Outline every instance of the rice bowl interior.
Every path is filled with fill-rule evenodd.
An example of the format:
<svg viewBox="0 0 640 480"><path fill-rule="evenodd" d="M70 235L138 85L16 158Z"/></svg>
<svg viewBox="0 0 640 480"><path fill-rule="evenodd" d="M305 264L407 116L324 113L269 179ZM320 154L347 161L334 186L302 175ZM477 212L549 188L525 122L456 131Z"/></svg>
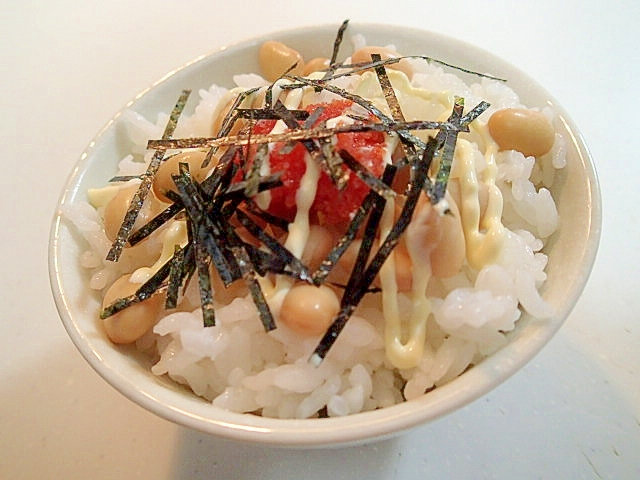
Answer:
<svg viewBox="0 0 640 480"><path fill-rule="evenodd" d="M554 307L555 313L550 319L536 320L525 314L508 335L508 344L455 379L418 398L392 406L339 418L282 420L230 412L213 406L167 378L151 375L151 360L131 346L115 346L106 338L95 317L99 304L99 298L86 295L86 274L76 262L82 251L74 234L61 218L60 211L65 205L83 198L88 188L101 186L113 173L114 161L127 154L120 138L117 117L110 121L89 147L74 170L62 195L52 229L50 251L50 271L55 300L66 328L75 344L93 367L110 383L129 398L165 418L202 431L235 439L289 446L331 445L360 442L393 434L445 414L477 398L502 382L528 361L554 334L572 309L588 277L598 244L600 224L600 199L594 170L584 143L570 120L550 96L526 76L493 56L466 44L430 33L393 27L354 24L349 27L351 33L362 33L371 45L392 43L404 54L423 54L479 72L487 72L505 79L526 105L551 106L557 111L567 142L567 165L551 186L561 220L561 227L544 248L549 258L546 270L548 278L543 289L543 298ZM280 33L225 48L179 69L138 96L126 107L150 118L174 103L177 92L186 87L193 89L207 88L212 84L231 85L235 73L257 71L257 50L262 41L275 39L296 47L307 59L325 53L335 38L336 26L321 27Z"/></svg>

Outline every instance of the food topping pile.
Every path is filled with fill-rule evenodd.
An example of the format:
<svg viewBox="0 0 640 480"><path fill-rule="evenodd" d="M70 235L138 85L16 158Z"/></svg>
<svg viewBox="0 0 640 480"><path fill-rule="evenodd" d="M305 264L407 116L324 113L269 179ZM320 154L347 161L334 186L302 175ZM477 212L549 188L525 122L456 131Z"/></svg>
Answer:
<svg viewBox="0 0 640 480"><path fill-rule="evenodd" d="M539 318L553 314L538 292L545 278L546 255L540 250L558 226L558 214L548 188L564 160L563 139L554 131L552 111L527 108L501 79L464 70L424 56L402 56L392 46L372 47L354 35L354 53L338 62L347 21L338 30L331 57L306 60L292 47L273 41L264 43L258 53L263 75L238 75L233 90L212 85L191 115L184 113L191 92L183 91L169 115L161 115L155 125L131 110L121 116L133 147L107 186L88 191L90 207L82 212L100 226L98 234L81 222L79 211L68 212L92 245L80 261L93 271L90 287L103 292L101 315L107 336L115 343L134 343L155 358L154 373L168 375L224 408L282 417L335 416L384 406L415 397L455 377L505 343L505 336L524 310ZM469 85L445 68L478 82Z"/></svg>

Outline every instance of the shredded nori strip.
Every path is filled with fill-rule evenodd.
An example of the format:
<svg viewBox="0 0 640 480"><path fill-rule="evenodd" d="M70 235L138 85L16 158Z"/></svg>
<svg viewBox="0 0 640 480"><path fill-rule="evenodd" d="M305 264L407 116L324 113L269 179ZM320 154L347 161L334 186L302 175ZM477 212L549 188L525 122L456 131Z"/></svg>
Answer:
<svg viewBox="0 0 640 480"><path fill-rule="evenodd" d="M289 226L289 222L285 219L269 213L259 208L252 199L246 199L245 204L249 212L265 221L270 224L284 231L288 231Z"/></svg>
<svg viewBox="0 0 640 480"><path fill-rule="evenodd" d="M259 240L280 259L282 259L287 270L296 278L303 281L311 282L311 277L307 267L286 248L275 239L269 235L261 228L246 214L238 208L235 213L236 217L240 222L255 238Z"/></svg>
<svg viewBox="0 0 640 480"><path fill-rule="evenodd" d="M304 128L308 129L315 125L318 120L322 114L325 110L326 107L322 106L318 106L318 107L313 110L313 111L305 121L304 126Z"/></svg>
<svg viewBox="0 0 640 480"><path fill-rule="evenodd" d="M396 132L418 146L423 149L424 143L419 138L402 132L413 130L448 130L464 132L468 132L468 127L456 125L449 122L429 121L417 121L395 122L381 112L385 121L380 123L374 122L339 126L334 128L318 127L307 129L300 129L277 134L262 134L250 135L242 134L225 137L200 137L177 139L148 140L147 148L162 151L176 149L186 150L188 149L207 148L223 146L245 146L251 144L300 141L304 140L326 138L342 133L381 132L385 133Z"/></svg>
<svg viewBox="0 0 640 480"><path fill-rule="evenodd" d="M282 118L274 109L239 109L235 110L239 118L257 121L258 120L272 120ZM309 112L302 110L287 110L295 120L302 121L306 120L309 116Z"/></svg>
<svg viewBox="0 0 640 480"><path fill-rule="evenodd" d="M220 138L228 136L239 117L236 111L246 98L259 90L259 87L255 87L239 94L231 105L229 110L222 122L222 123L218 132L214 132L216 138ZM210 152L204 160L201 168L206 168L209 164L213 156L218 150L219 146L211 146Z"/></svg>
<svg viewBox="0 0 640 480"><path fill-rule="evenodd" d="M182 174L173 177L188 216L191 222L197 226L192 232L194 243L205 246L209 254L225 285L232 283L236 278L228 263L220 244L215 238L220 236L220 229L210 218L206 213L206 207L205 202L196 186L192 181L189 175Z"/></svg>
<svg viewBox="0 0 640 480"><path fill-rule="evenodd" d="M323 283L335 265L339 260L356 237L357 232L369 213L375 202L379 197L375 192L371 191L363 201L356 212L345 233L338 241L318 268L313 274L312 277L314 284L319 285Z"/></svg>
<svg viewBox="0 0 640 480"><path fill-rule="evenodd" d="M341 64L340 67L346 71L335 74L325 79L328 81L342 77L352 75L367 70L374 69L379 66L391 65L399 62L405 59L420 59L430 63L434 63L468 74L475 76L502 82L506 82L505 79L488 74L486 74L471 70L436 59L428 56L420 55L404 55L400 56L376 61L351 64Z"/></svg>
<svg viewBox="0 0 640 480"><path fill-rule="evenodd" d="M200 298L204 327L215 326L215 312L213 302L213 297L211 285L210 273L211 257L206 248L201 243L196 240L195 245L195 258L198 274ZM197 229L202 228L202 226L192 224L192 228ZM201 235L192 235L197 239Z"/></svg>
<svg viewBox="0 0 640 480"><path fill-rule="evenodd" d="M213 297L210 274L211 256L206 247L201 241L202 235L200 231L204 226L202 222L197 220L204 218L195 216L190 212L191 221L189 227L192 233L191 236L194 242L195 248L195 260L198 276L200 298L204 327L215 326L215 314L213 302ZM180 162L179 167L180 175L172 176L182 198L198 190L189 172L188 164ZM191 185L193 188L186 188Z"/></svg>
<svg viewBox="0 0 640 480"><path fill-rule="evenodd" d="M383 65L375 66L375 71L387 103L391 111L392 117L395 121L404 121L405 119L398 100L395 94L394 90ZM371 55L373 62L379 62L381 59L381 55L375 53Z"/></svg>
<svg viewBox="0 0 640 480"><path fill-rule="evenodd" d="M332 55L330 61L330 65L336 65L337 58L344 34L348 26L349 20L345 19L339 28L334 42Z"/></svg>
<svg viewBox="0 0 640 480"><path fill-rule="evenodd" d="M455 148L457 140L457 133L447 132L441 131L436 138L442 145L438 168L435 180L432 185L430 195L432 203L437 203L444 197L450 173ZM464 106L464 98L456 97L454 101L453 111L448 121L455 122L459 121L462 115Z"/></svg>
<svg viewBox="0 0 640 480"><path fill-rule="evenodd" d="M385 128L380 131L388 132L394 124L393 119L389 117L380 110L371 102L357 95L340 88L324 82L297 76L290 76L291 79L304 85L309 85L318 87L352 101L372 114L380 120ZM410 142L423 147L423 142L418 138L409 133L408 130L416 130L420 128L407 128L403 129L395 129L401 137L405 138ZM435 130L443 127L433 125ZM401 130L407 130L405 133Z"/></svg>
<svg viewBox="0 0 640 480"><path fill-rule="evenodd" d="M128 176L115 176L108 180L109 183L124 182L126 182L135 179L141 179L143 175L130 175Z"/></svg>
<svg viewBox="0 0 640 480"><path fill-rule="evenodd" d="M241 274L241 278L246 282L255 305L258 310L265 331L269 331L275 329L276 325L269 307L259 284L256 278L256 271L242 241L232 227L228 224L224 225L230 252L235 260L237 267Z"/></svg>
<svg viewBox="0 0 640 480"><path fill-rule="evenodd" d="M169 282L167 290L167 294L165 304L165 309L171 309L176 307L178 302L178 297L180 285L182 284L184 269L183 267L184 263L184 250L179 245L175 245L174 250L174 254L171 260L171 263L169 275Z"/></svg>
<svg viewBox="0 0 640 480"><path fill-rule="evenodd" d="M205 184L200 185L192 179L188 171L188 164L180 163L180 174L173 176L178 192L171 195L176 201L175 206L182 205L185 209L189 226L189 242L185 250L189 252L194 251L193 260L198 276L204 327L215 325L215 314L210 275L210 265L214 265L226 286L243 277L257 305L266 330L275 328L275 323L259 285L255 277L256 270L244 243L237 235L228 222L228 217L235 211L252 233L282 257L285 249L263 232L244 214L236 209L241 201L233 199L234 192L241 192L244 185L235 184L230 188L231 162L216 166L214 178ZM190 265L184 265L180 270L176 265L177 257L183 253L177 251L153 278L156 282L152 285L143 285L137 295L127 301L118 303L118 308L123 308L132 302L143 300L154 287L156 291L160 287L158 281L165 281L168 275L171 294L166 300L170 307L177 297L176 291L181 280L195 269ZM287 273L301 279L311 280L307 268L289 253L290 258ZM260 179L261 187L279 184L278 174L267 178L265 183ZM112 309L104 314L114 314L117 310ZM218 196L217 200L212 199L210 192ZM226 196L226 204L219 199Z"/></svg>
<svg viewBox="0 0 640 480"><path fill-rule="evenodd" d="M224 192L219 195L219 199L224 201L236 199L239 200L246 200L247 194L248 181L240 181L242 182L237 182L229 186ZM254 194L277 187L282 185L282 179L281 181L282 171L268 176L261 176L257 177L257 187L255 190Z"/></svg>
<svg viewBox="0 0 640 480"><path fill-rule="evenodd" d="M354 294L356 298L361 299L366 292L366 288L371 284L388 256L395 247L400 237L410 222L422 190L422 186L426 179L428 174L428 167L435 153L437 146L437 141L431 137L428 142L423 154L422 161L416 165L414 178L413 178L402 209L398 219L364 272Z"/></svg>
<svg viewBox="0 0 640 480"><path fill-rule="evenodd" d="M235 255L237 255L239 265L244 272L242 277L247 284L255 305L257 308L265 331L270 331L276 329L276 324L265 297L259 284L255 277L255 270L248 268L249 262L248 256L245 249L237 247L233 249Z"/></svg>
<svg viewBox="0 0 640 480"><path fill-rule="evenodd" d="M405 118L398 100L392 85L385 69L384 65L379 65L375 67L375 71L386 101L392 115L393 120L397 122L404 122ZM416 145L410 141L407 135L411 132L405 131L400 137L402 150L403 154L403 158L410 159L415 157L416 153ZM372 54L371 56L373 61L377 62L381 60L380 54Z"/></svg>
<svg viewBox="0 0 640 480"><path fill-rule="evenodd" d="M458 131L452 130L445 131L441 130L435 138L441 146L438 169L435 181L429 187L427 192L433 205L436 204L444 198L447 187L457 141ZM471 111L463 117L464 99L460 97L455 97L453 109L448 121L468 130L468 124L480 115L490 105L486 102L481 102Z"/></svg>
<svg viewBox="0 0 640 480"><path fill-rule="evenodd" d="M159 150L155 152L139 187L132 199L116 238L113 243L111 248L107 255L106 259L110 261L117 261L127 241L140 210L149 191L154 177L164 157L164 152ZM170 115L168 122L162 137L164 139L170 139L174 131L180 116L186 104L188 97L192 91L184 89Z"/></svg>
<svg viewBox="0 0 640 480"><path fill-rule="evenodd" d="M393 198L396 196L396 192L389 187L384 181L376 177L372 174L346 150L339 150L339 155L347 166L362 180L374 191L384 198Z"/></svg>
<svg viewBox="0 0 640 480"><path fill-rule="evenodd" d="M487 101L482 101L460 119L460 125L467 125L473 121L477 118L486 110L491 106Z"/></svg>
<svg viewBox="0 0 640 480"><path fill-rule="evenodd" d="M144 225L130 235L128 243L132 247L141 241L168 222L172 218L176 216L179 212L183 210L183 207L181 203L174 202Z"/></svg>
<svg viewBox="0 0 640 480"><path fill-rule="evenodd" d="M228 186L236 171L236 166L234 162L235 155L239 152L239 148L231 147L224 154L215 167L211 175L202 182L201 187L206 194L213 197L217 191Z"/></svg>
<svg viewBox="0 0 640 480"><path fill-rule="evenodd" d="M280 274L295 278L297 277L287 268L286 261L281 257L279 257L270 252L267 252L249 243L245 243L244 246L250 259L256 274L263 277L269 274Z"/></svg>
<svg viewBox="0 0 640 480"><path fill-rule="evenodd" d="M273 107L273 112L276 117L284 122L288 128L293 129L299 128L298 120L292 112L291 110L287 109L285 105L278 99ZM310 152L316 148L311 140L303 140L302 142L307 148ZM308 116L304 119L307 120Z"/></svg>
<svg viewBox="0 0 640 480"><path fill-rule="evenodd" d="M105 319L134 304L142 301L135 292L134 294L124 297L118 299L108 306L103 309L100 313L100 318Z"/></svg>
<svg viewBox="0 0 640 480"><path fill-rule="evenodd" d="M245 182L244 195L247 197L251 197L258 193L258 189L260 180L260 173L263 165L269 154L269 145L265 143L258 146L252 158L252 162L251 167L245 178Z"/></svg>
<svg viewBox="0 0 640 480"><path fill-rule="evenodd" d="M234 100L230 107L229 111L223 120L220 130L217 135L219 137L228 135L238 117L237 110L247 97L258 91L260 87L256 87L245 91L239 94Z"/></svg>
<svg viewBox="0 0 640 480"><path fill-rule="evenodd" d="M323 81L331 77L340 64L337 60L338 55L340 47L342 43L344 34L347 28L349 23L348 19L343 21L338 30L333 44L333 48L331 57L329 61L329 67L325 73L323 77ZM322 89L320 87L316 87L314 91L318 92Z"/></svg>
<svg viewBox="0 0 640 480"><path fill-rule="evenodd" d="M203 169L207 168L216 152L216 148L210 148L207 152L203 161L200 168Z"/></svg>
<svg viewBox="0 0 640 480"><path fill-rule="evenodd" d="M345 294L341 302L343 306L350 301L347 293L352 291L355 285L359 284L361 276L364 271L372 249L376 234L386 203L386 197L379 197L374 204L366 224L361 243L355 263L346 287ZM383 174L383 180L385 184L391 184L396 172L396 167L392 165L387 165Z"/></svg>
<svg viewBox="0 0 640 480"><path fill-rule="evenodd" d="M324 161L325 169L335 186L339 190L343 190L349 181L350 175L349 171L343 168L343 159L336 151L330 138L318 139Z"/></svg>
<svg viewBox="0 0 640 480"><path fill-rule="evenodd" d="M380 120L382 124L388 127L394 124L393 119L389 117L375 106L372 102L336 86L320 81L298 76L291 76L290 78L294 81L299 83L302 85L311 85L320 88L349 100L360 106ZM408 140L422 145L422 141L416 137L408 133L406 134ZM298 87L295 83L288 88Z"/></svg>
<svg viewBox="0 0 640 480"><path fill-rule="evenodd" d="M247 182L247 187L245 190L245 196L250 198L256 194L258 189L258 180L261 168L269 153L268 144L264 143L259 145L254 155L251 169L246 178ZM299 128L299 118L278 99L273 107L270 111L276 119L282 120L289 128L294 129ZM303 140L302 143L309 152L313 155L319 150L312 140ZM308 120L309 116L308 112L304 111L307 115L302 120Z"/></svg>
<svg viewBox="0 0 640 480"><path fill-rule="evenodd" d="M315 140L321 149L315 158L321 160L321 165L326 173L327 173L338 190L344 190L349 179L349 174L342 166L342 160L335 150L333 143L330 137L325 138L320 138ZM313 112L304 124L304 128L310 128L315 125L317 121L325 110L325 106L319 106ZM326 122L323 122L321 127L326 127Z"/></svg>
<svg viewBox="0 0 640 480"><path fill-rule="evenodd" d="M117 313L135 303L141 302L149 298L154 294L158 292L165 286L165 282L170 272L172 259L169 259L155 274L139 287L135 293L127 297L122 298L115 301L110 305L104 308L100 314L100 318L104 319Z"/></svg>
<svg viewBox="0 0 640 480"><path fill-rule="evenodd" d="M357 211L345 234L338 242L318 269L313 275L314 283L319 284L324 281L335 264L353 241L357 232L368 213L369 215L368 220L364 231L361 245L349 280L349 284L345 287L346 292L350 290L350 285L356 281L360 271L364 268L366 261L369 256L370 251L375 234L386 200L382 197L372 190L365 199L360 207ZM392 165L387 165L384 172L382 181L387 184L391 183L395 174L396 168Z"/></svg>

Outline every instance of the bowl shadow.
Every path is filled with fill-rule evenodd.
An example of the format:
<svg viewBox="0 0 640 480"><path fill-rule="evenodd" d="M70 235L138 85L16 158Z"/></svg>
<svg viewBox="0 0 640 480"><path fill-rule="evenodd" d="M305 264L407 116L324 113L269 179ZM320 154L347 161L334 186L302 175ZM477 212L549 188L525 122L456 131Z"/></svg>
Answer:
<svg viewBox="0 0 640 480"><path fill-rule="evenodd" d="M250 479L317 478L318 472L322 472L323 478L337 480L355 478L365 478L371 480L385 480L393 477L394 462L390 460L401 454L401 443L399 438L381 440L361 446L343 447L339 449L292 449L248 444L185 429L176 440L173 479L201 480L214 478L237 479Z"/></svg>

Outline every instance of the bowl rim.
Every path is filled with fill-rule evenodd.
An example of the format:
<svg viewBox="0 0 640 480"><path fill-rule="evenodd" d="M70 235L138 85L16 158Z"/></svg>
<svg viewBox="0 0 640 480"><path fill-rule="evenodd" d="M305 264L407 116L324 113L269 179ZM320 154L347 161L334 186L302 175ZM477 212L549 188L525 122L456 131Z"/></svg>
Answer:
<svg viewBox="0 0 640 480"><path fill-rule="evenodd" d="M594 263L599 243L602 221L600 189L594 164L585 142L572 120L547 91L522 72L498 57L480 48L439 33L387 24L353 22L349 24L352 30L370 32L377 31L391 40L400 36L422 37L426 35L479 54L529 81L553 103L571 135L585 168L591 205L588 240L579 272L580 280L573 285L571 298L554 320L538 330L533 338L521 345L516 356L511 350L503 348L486 358L457 378L417 399L369 412L364 412L340 418L306 419L301 420L265 418L222 410L200 399L192 398L177 403L169 398L174 394L161 383L147 385L147 389L129 381L121 372L109 367L75 319L63 282L61 259L63 247L60 236L63 221L61 211L63 206L77 195L80 183L96 147L117 121L122 112L177 75L218 56L251 48L268 39L279 39L337 31L338 25L329 24L272 32L221 47L198 57L169 72L136 95L106 123L85 149L69 175L58 200L50 231L48 255L49 277L54 301L64 326L72 341L92 368L111 385L132 401L166 419L181 425L226 438L275 446L298 447L333 446L360 443L392 436L447 414L481 397L506 380L534 357L558 330L574 306L583 290Z"/></svg>

